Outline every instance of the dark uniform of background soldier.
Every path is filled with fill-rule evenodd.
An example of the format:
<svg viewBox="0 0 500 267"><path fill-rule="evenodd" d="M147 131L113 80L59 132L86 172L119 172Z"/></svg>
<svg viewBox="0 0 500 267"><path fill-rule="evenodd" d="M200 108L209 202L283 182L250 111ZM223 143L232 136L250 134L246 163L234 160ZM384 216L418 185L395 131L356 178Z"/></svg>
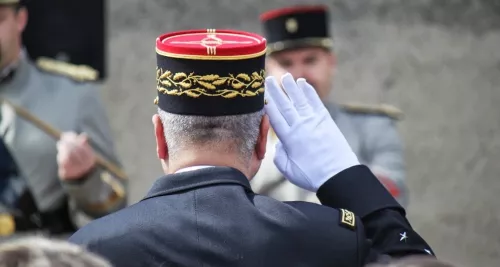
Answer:
<svg viewBox="0 0 500 267"><path fill-rule="evenodd" d="M17 0L0 0L0 96L2 100L0 127L0 160L2 160L0 182L0 240L8 239L35 232L52 235L65 235L73 233L77 228L91 220L126 206L126 183L123 175L110 172L98 166L98 153L115 165L119 165L114 149L111 133L104 108L100 101L97 87L94 83L98 73L89 67L80 67L46 58L39 60L36 65L31 61L22 46L21 35L29 15L24 6L24 2ZM33 117L27 120L19 108L32 114L38 119L62 133L55 136L35 126Z"/></svg>
<svg viewBox="0 0 500 267"><path fill-rule="evenodd" d="M365 166L361 165L321 102L313 88L302 81L299 89L290 75L285 77L284 87L290 97L301 109L296 109L272 80L264 80L266 42L263 37L251 33L210 29L205 31L188 31L166 34L157 38L157 92L158 114L153 116L158 156L167 175L157 180L144 199L138 203L92 222L75 233L69 240L109 259L116 266L263 266L330 266L345 267L362 266L365 262L379 259L381 254L398 257L410 254L432 254L427 244L411 227L406 219L404 210ZM323 205L304 202L283 202L253 193L249 181L257 171L264 156L270 120L290 157L278 152L280 166L298 166L301 171L283 169L287 176L300 186L316 192ZM309 113L293 118L285 116L296 111ZM323 138L323 149L309 144ZM294 122L285 132L283 121ZM264 89L269 101L264 105ZM264 108L270 118L264 116Z"/></svg>
<svg viewBox="0 0 500 267"><path fill-rule="evenodd" d="M369 166L394 197L406 208L408 198L405 177L406 173L402 143L396 127L396 121L402 113L393 107L385 105L375 106L356 104L339 104L331 100L330 92L332 91L336 59L334 52L334 42L329 29L329 13L326 6L314 6L297 6L268 11L261 16L262 23L268 44L268 52L270 59L267 65L267 75L279 75L283 71L290 72L295 78L302 77L311 82L324 102L331 115L361 162ZM272 157L268 157L264 162L262 168L252 181L252 186L256 192L270 196L283 201L303 200L313 202L319 202L315 195L292 185L278 172L272 161ZM269 153L274 153L275 136L270 136ZM278 64L269 64L274 62Z"/></svg>

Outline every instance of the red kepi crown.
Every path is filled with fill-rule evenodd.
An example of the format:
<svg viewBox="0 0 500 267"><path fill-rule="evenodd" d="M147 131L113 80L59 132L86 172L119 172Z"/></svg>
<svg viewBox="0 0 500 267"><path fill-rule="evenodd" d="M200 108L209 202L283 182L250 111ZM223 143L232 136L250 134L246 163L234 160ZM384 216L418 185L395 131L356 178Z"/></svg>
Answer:
<svg viewBox="0 0 500 267"><path fill-rule="evenodd" d="M240 31L207 29L209 30L193 30L169 33L159 36L156 41L157 67L156 75L158 96L155 102L162 110L171 113L187 115L214 116L236 115L256 112L262 109L264 105L264 90L266 39L256 34Z"/></svg>

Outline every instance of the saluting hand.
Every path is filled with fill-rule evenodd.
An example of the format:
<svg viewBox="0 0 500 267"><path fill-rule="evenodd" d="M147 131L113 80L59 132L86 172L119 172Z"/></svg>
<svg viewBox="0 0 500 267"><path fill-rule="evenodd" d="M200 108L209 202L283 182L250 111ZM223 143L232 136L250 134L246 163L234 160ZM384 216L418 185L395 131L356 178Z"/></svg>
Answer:
<svg viewBox="0 0 500 267"><path fill-rule="evenodd" d="M265 97L268 102L265 106L265 110L276 133L279 140L276 146L276 151L274 163L283 175L292 183L304 189L314 192L326 181L340 172L355 165L359 165L359 161L322 102L313 87L300 77L296 83L291 74L287 73L281 79L283 91L274 77L266 77L266 93Z"/></svg>
<svg viewBox="0 0 500 267"><path fill-rule="evenodd" d="M66 180L71 180L83 178L94 166L96 162L95 154L88 142L88 137L84 134L78 135L73 132L66 132L62 134L60 139L57 143L57 147L58 153L57 152L58 173L60 178Z"/></svg>

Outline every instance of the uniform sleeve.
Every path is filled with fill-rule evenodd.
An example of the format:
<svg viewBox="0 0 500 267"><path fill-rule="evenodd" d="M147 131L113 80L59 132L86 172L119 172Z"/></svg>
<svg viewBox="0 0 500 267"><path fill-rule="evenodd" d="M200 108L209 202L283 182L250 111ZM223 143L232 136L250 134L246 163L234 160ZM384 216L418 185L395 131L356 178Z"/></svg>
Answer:
<svg viewBox="0 0 500 267"><path fill-rule="evenodd" d="M373 172L382 183L404 208L408 203L408 192L406 184L406 175L403 145L399 134L397 130L396 122L388 117L377 116L372 119L366 125L365 131L366 141L364 149L368 159L368 164Z"/></svg>
<svg viewBox="0 0 500 267"><path fill-rule="evenodd" d="M358 165L345 170L333 177L320 187L317 194L322 204L334 208L345 209L354 213L363 223L366 239L370 241L370 255L366 261L372 261L384 255L397 258L410 255L418 254L433 255L432 250L423 238L415 231L407 220L405 211L390 194L366 166Z"/></svg>
<svg viewBox="0 0 500 267"><path fill-rule="evenodd" d="M100 217L122 208L126 206L127 190L127 182L120 178L114 176L102 168L96 166L93 170L82 179L75 181L63 181L63 185L70 197L70 206L73 209L72 214L74 222L79 226L86 223L79 221ZM85 132L89 137L91 145L95 151L106 159L119 166L120 163L114 151L114 146L109 125L104 107L101 103L97 88L90 85L84 87L77 90L84 90L79 103L79 119L78 132L81 133Z"/></svg>

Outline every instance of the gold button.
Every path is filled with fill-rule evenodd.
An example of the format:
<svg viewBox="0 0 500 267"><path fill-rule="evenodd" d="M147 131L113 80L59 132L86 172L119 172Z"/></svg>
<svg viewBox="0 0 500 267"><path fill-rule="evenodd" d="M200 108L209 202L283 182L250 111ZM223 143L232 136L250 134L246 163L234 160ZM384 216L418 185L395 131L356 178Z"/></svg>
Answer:
<svg viewBox="0 0 500 267"><path fill-rule="evenodd" d="M289 33L293 33L297 32L298 28L298 23L296 19L294 18L289 18L288 20L287 18L285 25L286 29Z"/></svg>

